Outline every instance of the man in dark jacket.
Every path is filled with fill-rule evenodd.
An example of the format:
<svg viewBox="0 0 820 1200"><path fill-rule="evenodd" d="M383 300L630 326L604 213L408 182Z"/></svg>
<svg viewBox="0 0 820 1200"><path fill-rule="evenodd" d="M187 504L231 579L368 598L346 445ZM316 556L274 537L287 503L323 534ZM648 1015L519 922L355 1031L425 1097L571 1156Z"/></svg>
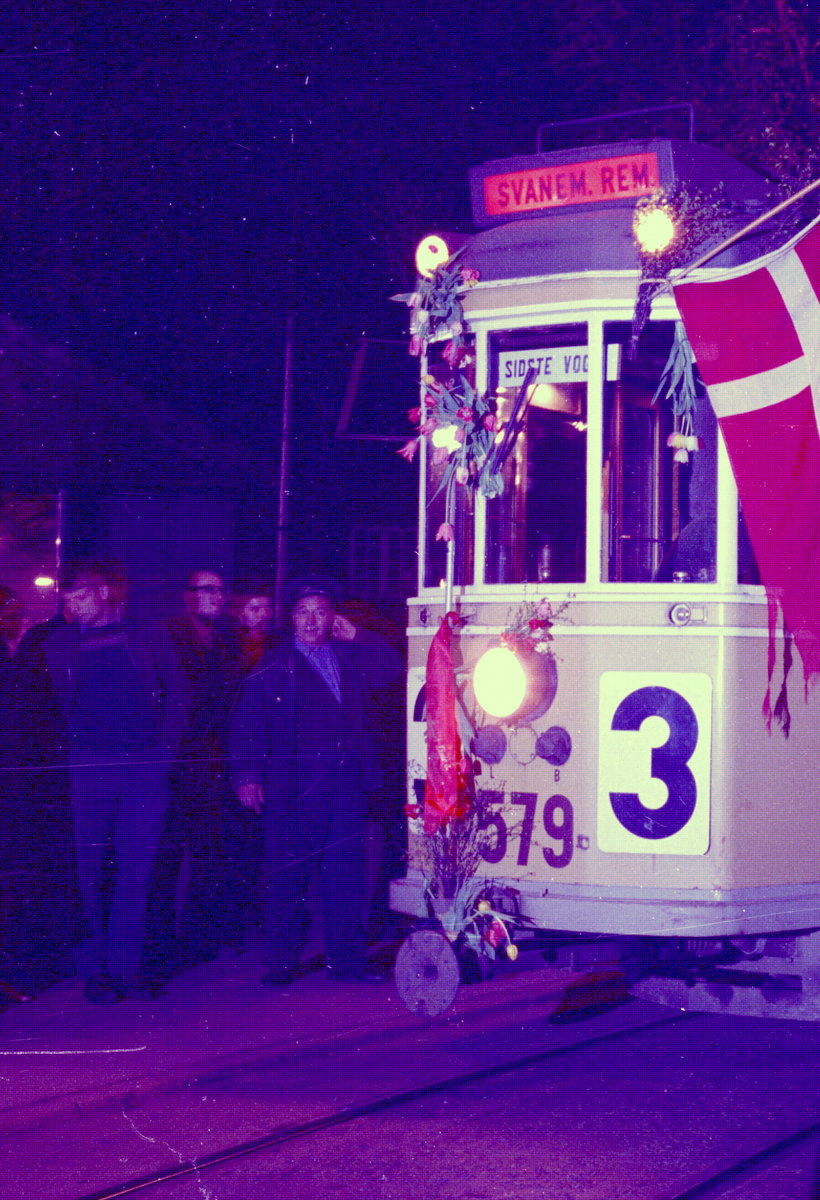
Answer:
<svg viewBox="0 0 820 1200"><path fill-rule="evenodd" d="M233 777L240 803L263 817L269 877L266 916L266 984L284 984L294 977L307 932L305 898L313 871L319 870L325 935L325 963L333 978L362 978L366 974L364 916L366 894L365 821L367 796L380 785L377 757L366 717L366 705L373 693L390 684L402 670L399 655L383 637L359 629L337 612L334 582L321 577L295 579L290 589L293 636L268 653L245 681L232 719L231 753Z"/></svg>
<svg viewBox="0 0 820 1200"><path fill-rule="evenodd" d="M147 962L151 971L166 977L201 961L216 958L221 941L239 948L242 942L241 911L235 885L226 860L225 829L228 804L233 804L226 773L227 729L238 661L238 638L225 619L227 592L222 575L204 569L191 572L184 589L185 612L167 623L183 682L186 713L178 760L172 769L170 806L153 874L149 900ZM175 909L177 881L187 845L190 875L180 917L179 939L177 944Z"/></svg>
<svg viewBox="0 0 820 1200"><path fill-rule="evenodd" d="M66 623L55 628L42 642L42 653L59 703L69 779L79 884L90 932L87 961L82 964L88 976L85 995L91 1002L106 1003L149 992L140 972L148 881L168 802L168 771L177 749L183 716L181 683L170 640L159 631L138 630L122 617L122 574L109 564L88 560L71 567L64 576L63 593Z"/></svg>

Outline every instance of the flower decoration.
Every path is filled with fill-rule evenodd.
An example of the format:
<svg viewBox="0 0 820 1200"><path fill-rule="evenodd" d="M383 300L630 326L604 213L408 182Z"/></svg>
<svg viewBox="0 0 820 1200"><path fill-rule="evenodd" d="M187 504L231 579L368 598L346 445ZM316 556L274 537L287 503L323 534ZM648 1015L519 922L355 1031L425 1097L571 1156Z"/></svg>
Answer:
<svg viewBox="0 0 820 1200"><path fill-rule="evenodd" d="M441 913L441 925L446 937L457 945L462 944L479 956L493 958L503 950L512 962L518 957L518 948L514 943L511 928L513 922L511 916L495 908L487 897L487 880L474 880L472 887L466 888L454 898L454 903ZM518 916L517 921L523 924L523 919Z"/></svg>
<svg viewBox="0 0 820 1200"><path fill-rule="evenodd" d="M456 379L445 384L428 373L422 377L422 405L408 411L408 418L417 425L417 434L397 452L408 461L412 461L422 438L427 438L433 462L448 462L441 486L446 488L451 480L460 485L476 487L487 496L497 495L504 489L501 473L494 465L490 454L498 424L492 401L478 393L464 373L459 371ZM439 531L439 537L449 541L443 527Z"/></svg>
<svg viewBox="0 0 820 1200"><path fill-rule="evenodd" d="M557 606L553 606L549 600L543 598L536 602L523 602L508 621L507 627L501 635L501 642L514 651L535 652L543 654L553 654L551 644L554 639L551 631L554 624L562 618L570 603L570 598Z"/></svg>
<svg viewBox="0 0 820 1200"><path fill-rule="evenodd" d="M414 293L401 297L411 310L410 327L410 353L419 357L432 340L448 339L442 355L450 367L454 369L467 359L464 313L461 298L466 291L478 281L479 274L476 270L461 266L457 261L461 252L457 251L428 278L418 277Z"/></svg>
<svg viewBox="0 0 820 1200"><path fill-rule="evenodd" d="M515 961L519 952L514 940L515 927L532 927L532 922L517 913L514 917L493 905L486 879L474 878L465 882L452 898L442 907L435 888L428 886L425 895L429 912L435 915L443 933L454 945L457 950L462 947L473 951L477 956L492 959L503 952L510 961Z"/></svg>
<svg viewBox="0 0 820 1200"><path fill-rule="evenodd" d="M410 309L410 353L421 357L432 341L447 339L441 356L451 373L446 382L427 373L421 379L421 405L408 410L408 417L417 427L416 435L397 452L411 463L423 438L430 440L432 462L448 464L441 484L450 498L453 484L476 487L489 498L504 491L501 471L490 452L499 425L493 401L478 394L462 368L471 362L467 342L468 329L463 310L462 297L479 279L477 270L460 265L458 250L428 278L418 277L415 292L395 298L403 300ZM453 541L452 521L446 520L439 528L436 538L447 542Z"/></svg>

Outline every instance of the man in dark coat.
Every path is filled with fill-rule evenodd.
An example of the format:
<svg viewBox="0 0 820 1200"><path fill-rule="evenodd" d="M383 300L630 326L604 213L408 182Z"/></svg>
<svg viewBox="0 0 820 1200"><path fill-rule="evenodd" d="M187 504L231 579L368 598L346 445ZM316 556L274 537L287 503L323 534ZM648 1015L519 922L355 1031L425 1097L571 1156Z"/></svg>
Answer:
<svg viewBox="0 0 820 1200"><path fill-rule="evenodd" d="M90 932L87 960L83 965L88 976L85 994L90 1001L105 1003L146 994L148 986L140 973L149 874L167 810L169 765L177 753L183 715L181 683L172 646L161 630L136 629L122 615L121 572L102 562L88 561L71 566L64 576L63 595L67 622L54 628L42 641L42 653L59 704L68 769L79 884Z"/></svg>
<svg viewBox="0 0 820 1200"><path fill-rule="evenodd" d="M184 686L186 715L178 759L171 772L171 798L163 836L153 874L149 903L146 959L148 970L164 978L204 960L215 959L221 943L241 946L241 909L226 868L225 826L228 803L232 805L226 770L227 726L238 661L238 638L224 617L228 593L223 578L215 572L202 569L191 572L184 589L185 613L167 622ZM177 881L187 845L190 876L181 912L179 938L177 944L175 903Z"/></svg>
<svg viewBox="0 0 820 1200"><path fill-rule="evenodd" d="M266 913L266 984L284 984L294 977L307 934L305 898L313 871L319 870L325 938L325 963L333 978L363 978L366 974L364 915L366 897L365 826L367 796L380 786L377 758L366 716L366 706L373 693L389 685L401 672L401 660L391 645L378 635L358 629L337 612L334 582L318 576L294 580L289 593L293 634L265 656L243 685L231 725L232 775L240 802L263 817L269 874Z"/></svg>

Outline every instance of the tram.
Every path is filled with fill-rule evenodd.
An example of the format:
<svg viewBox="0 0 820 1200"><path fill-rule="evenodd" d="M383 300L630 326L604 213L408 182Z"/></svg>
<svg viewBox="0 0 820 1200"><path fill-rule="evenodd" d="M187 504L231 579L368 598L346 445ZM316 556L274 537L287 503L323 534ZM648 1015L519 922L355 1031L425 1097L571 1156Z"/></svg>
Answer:
<svg viewBox="0 0 820 1200"><path fill-rule="evenodd" d="M429 835L422 826L428 753L427 674L429 649L449 609L459 615L452 641L461 745L472 762L481 836L476 872L486 908L507 913L511 939L539 935L553 952L612 943L631 968L632 990L675 1007L787 1017L817 1017L820 967L820 842L816 834L820 762L820 699L804 692L798 666L793 673L789 737L761 717L770 647L779 671L788 652L783 633L769 628L767 601L747 535L730 462L705 391L698 398L686 442L681 440L672 408L658 392L680 319L671 293L658 293L636 346L630 347L639 275L632 221L640 198L681 185L705 191L719 186L738 229L764 210L764 180L714 148L681 138L628 138L489 162L471 170L473 231L457 254L467 287L459 330L475 394L492 398L488 423L500 486L494 496L468 487L442 488L448 458L420 437L419 585L408 606L408 870L391 888L392 909L428 921L432 913ZM761 244L744 237L697 271L697 277L758 256ZM422 356L422 375L435 390L449 368L433 338ZM515 658L525 683L509 695L498 651ZM441 256L443 234L428 245Z"/></svg>

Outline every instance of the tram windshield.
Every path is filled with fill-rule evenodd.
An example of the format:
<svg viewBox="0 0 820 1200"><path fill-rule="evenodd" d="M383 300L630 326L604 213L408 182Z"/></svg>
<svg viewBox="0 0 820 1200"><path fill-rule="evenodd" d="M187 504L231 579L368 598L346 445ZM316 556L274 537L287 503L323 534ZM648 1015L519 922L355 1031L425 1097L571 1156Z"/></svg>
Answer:
<svg viewBox="0 0 820 1200"><path fill-rule="evenodd" d="M602 579L617 582L707 582L715 580L717 505L717 422L705 394L699 398L694 412L692 434L698 438L700 449L676 455L676 447L667 445L670 434L675 433L675 420L669 398L654 399L673 342L674 321L655 321L646 324L634 355L629 353L630 323L613 321L604 326L604 360L606 367L603 419L602 535Z"/></svg>
<svg viewBox="0 0 820 1200"><path fill-rule="evenodd" d="M488 342L489 392L495 398L501 430L512 429L501 470L505 490L486 502L483 579L488 584L536 582L584 583L589 521L600 522L600 580L606 583L706 583L716 581L718 424L705 392L698 396L688 434L697 439L698 448L670 445L670 434L684 432L667 395L656 396L673 343L674 321L647 321L634 352L630 352L631 322L611 321L603 324L603 389L600 428L596 421L592 436L601 438L601 483L588 489L588 418L589 336L586 322L492 332ZM428 462L426 485L427 509L424 586L441 586L446 572L446 543L436 536L445 520L444 463ZM469 585L474 579L474 499L468 488L456 488L450 518L455 539L454 582ZM749 585L760 580L740 513L738 533L738 582ZM600 508L588 511L588 496L600 495Z"/></svg>

